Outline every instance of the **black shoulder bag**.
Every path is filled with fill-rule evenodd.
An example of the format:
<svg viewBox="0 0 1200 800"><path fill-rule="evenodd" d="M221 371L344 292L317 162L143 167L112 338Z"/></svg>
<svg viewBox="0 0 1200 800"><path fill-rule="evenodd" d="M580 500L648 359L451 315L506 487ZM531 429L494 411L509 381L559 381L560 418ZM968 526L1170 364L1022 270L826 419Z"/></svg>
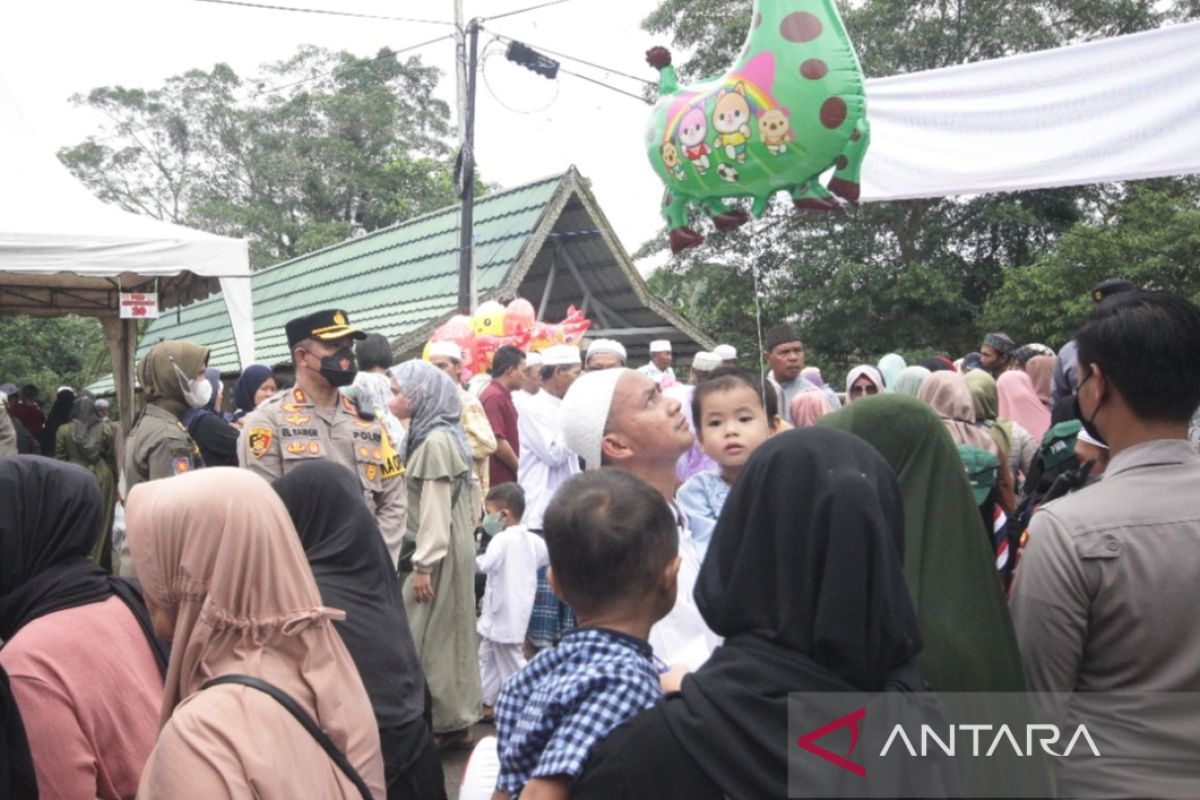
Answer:
<svg viewBox="0 0 1200 800"><path fill-rule="evenodd" d="M201 691L222 684L237 684L247 686L269 695L281 705L302 725L358 790L364 800L375 800L362 777L338 748L307 712L286 693L273 685L256 677L240 674L220 675L208 681L201 686Z"/></svg>

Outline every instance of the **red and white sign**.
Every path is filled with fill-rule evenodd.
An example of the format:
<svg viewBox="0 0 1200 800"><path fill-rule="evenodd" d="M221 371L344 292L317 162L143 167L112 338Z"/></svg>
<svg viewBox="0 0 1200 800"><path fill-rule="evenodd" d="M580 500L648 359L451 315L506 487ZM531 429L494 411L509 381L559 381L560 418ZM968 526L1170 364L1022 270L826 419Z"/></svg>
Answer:
<svg viewBox="0 0 1200 800"><path fill-rule="evenodd" d="M119 298L120 318L127 319L157 318L159 314L158 302L156 293L127 293L121 292Z"/></svg>

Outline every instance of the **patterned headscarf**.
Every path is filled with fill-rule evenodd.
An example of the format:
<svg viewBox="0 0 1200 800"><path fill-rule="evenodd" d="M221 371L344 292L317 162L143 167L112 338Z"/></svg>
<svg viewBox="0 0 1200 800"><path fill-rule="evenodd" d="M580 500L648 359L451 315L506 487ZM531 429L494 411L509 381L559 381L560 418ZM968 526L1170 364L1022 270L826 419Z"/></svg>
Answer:
<svg viewBox="0 0 1200 800"><path fill-rule="evenodd" d="M432 432L439 429L446 429L455 441L465 462L469 464L473 461L461 422L461 403L457 387L446 374L429 363L421 360L410 360L388 370L389 375L409 401L411 409L406 456L406 462Z"/></svg>

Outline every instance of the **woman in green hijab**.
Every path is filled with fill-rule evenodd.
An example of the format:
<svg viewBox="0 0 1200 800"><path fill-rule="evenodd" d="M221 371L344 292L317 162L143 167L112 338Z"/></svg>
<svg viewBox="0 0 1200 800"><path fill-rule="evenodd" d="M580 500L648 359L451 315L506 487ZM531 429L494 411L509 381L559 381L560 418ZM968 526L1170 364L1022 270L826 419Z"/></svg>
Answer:
<svg viewBox="0 0 1200 800"><path fill-rule="evenodd" d="M918 616L924 647L914 661L934 691L965 693L1025 692L1027 687L1013 626L994 563L992 550L955 444L935 411L915 398L892 394L865 398L821 419L818 424L854 433L874 447L895 470L900 486L905 516L905 579ZM1051 797L1047 772L1009 763L1004 759L987 759L976 768L964 769L963 778L969 796L988 796L996 786L1010 786L1017 768L1033 788L1033 796ZM980 710L985 719L1012 718L1015 709L1009 701L988 715L989 698L981 698Z"/></svg>
<svg viewBox="0 0 1200 800"><path fill-rule="evenodd" d="M74 401L69 421L57 429L55 436L55 458L79 465L93 474L98 481L102 497L104 514L99 535L89 557L94 562L111 571L111 537L116 495L117 471L112 425L101 419L95 410L93 396L81 393Z"/></svg>
<svg viewBox="0 0 1200 800"><path fill-rule="evenodd" d="M1003 454L1004 461L1013 475L1015 489L1020 492L1018 475L1028 476L1040 445L1019 423L999 417L998 384L989 372L977 369L967 372L964 377L971 394L977 422L993 439Z"/></svg>
<svg viewBox="0 0 1200 800"><path fill-rule="evenodd" d="M863 399L821 419L818 424L851 432L874 446L896 471L903 495L906 529L904 574L918 614L925 646L916 659L917 666L936 691L1006 692L1026 690L1014 632L988 539L956 446L939 418L927 405L911 397L885 395Z"/></svg>

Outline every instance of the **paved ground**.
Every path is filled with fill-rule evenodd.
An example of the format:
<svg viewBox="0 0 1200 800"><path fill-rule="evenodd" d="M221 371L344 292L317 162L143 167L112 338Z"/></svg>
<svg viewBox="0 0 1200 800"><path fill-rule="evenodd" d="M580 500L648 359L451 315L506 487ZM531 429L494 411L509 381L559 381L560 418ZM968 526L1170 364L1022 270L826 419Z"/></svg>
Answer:
<svg viewBox="0 0 1200 800"><path fill-rule="evenodd" d="M471 752L469 749L448 750L442 754L442 764L445 777L445 784L448 800L457 800L462 776ZM486 736L494 735L494 726L480 723L474 727L474 742Z"/></svg>

